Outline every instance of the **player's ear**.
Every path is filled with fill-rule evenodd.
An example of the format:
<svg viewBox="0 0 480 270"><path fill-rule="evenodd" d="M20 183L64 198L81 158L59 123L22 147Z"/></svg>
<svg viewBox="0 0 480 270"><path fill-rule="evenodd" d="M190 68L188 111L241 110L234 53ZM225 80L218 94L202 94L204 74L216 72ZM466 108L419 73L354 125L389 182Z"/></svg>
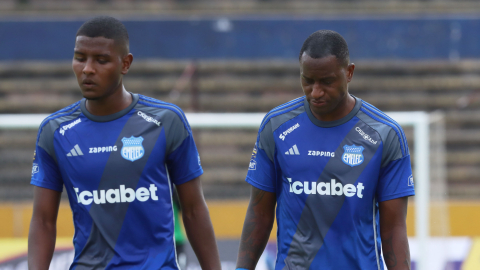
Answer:
<svg viewBox="0 0 480 270"><path fill-rule="evenodd" d="M347 83L348 83L352 80L354 72L355 66L355 64L353 63L351 63L347 66L346 71Z"/></svg>
<svg viewBox="0 0 480 270"><path fill-rule="evenodd" d="M128 55L123 56L122 61L122 69L121 74L123 75L127 74L132 62L133 62L133 55L130 53L126 54Z"/></svg>

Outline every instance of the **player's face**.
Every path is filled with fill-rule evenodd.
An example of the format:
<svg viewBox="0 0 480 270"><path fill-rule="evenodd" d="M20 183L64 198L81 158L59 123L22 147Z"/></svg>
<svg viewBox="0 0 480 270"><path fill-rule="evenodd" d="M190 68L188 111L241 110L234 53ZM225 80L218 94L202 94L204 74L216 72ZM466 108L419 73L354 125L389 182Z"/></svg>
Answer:
<svg viewBox="0 0 480 270"><path fill-rule="evenodd" d="M316 118L322 121L330 121L337 120L347 115L353 107L348 105L354 100L348 93L348 84L351 80L353 76L354 64L344 65L333 55L316 59L312 58L304 53L300 61L301 83L304 92L313 114Z"/></svg>
<svg viewBox="0 0 480 270"><path fill-rule="evenodd" d="M127 73L130 65L129 58L119 47L114 44L114 40L101 37L95 37L77 36L74 51L74 56L72 62L72 66L83 95L86 98L90 100L99 100L120 92L123 88L122 83L122 76Z"/></svg>

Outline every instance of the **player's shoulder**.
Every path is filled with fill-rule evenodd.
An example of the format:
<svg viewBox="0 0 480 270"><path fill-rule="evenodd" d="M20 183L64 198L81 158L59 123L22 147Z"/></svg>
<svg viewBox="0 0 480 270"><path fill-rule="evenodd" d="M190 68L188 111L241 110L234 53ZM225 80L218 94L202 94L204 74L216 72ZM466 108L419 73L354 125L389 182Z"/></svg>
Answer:
<svg viewBox="0 0 480 270"><path fill-rule="evenodd" d="M268 112L263 119L260 128L261 132L267 125L271 125L272 131L275 131L279 126L288 121L294 118L305 111L304 102L305 96L297 98L276 107Z"/></svg>
<svg viewBox="0 0 480 270"><path fill-rule="evenodd" d="M81 100L80 100L47 116L42 122L40 126L40 129L48 124L52 124L59 125L62 123L77 119L81 111L80 106Z"/></svg>
<svg viewBox="0 0 480 270"><path fill-rule="evenodd" d="M361 120L379 132L379 129L395 130L403 133L401 126L393 119L385 113L379 109L367 102L363 100L361 100L362 103L359 111L357 115Z"/></svg>
<svg viewBox="0 0 480 270"><path fill-rule="evenodd" d="M402 150L402 156L408 155L408 146L405 134L400 124L399 124L392 118L382 111L371 104L361 99L362 104L358 113L357 112L357 117L377 132L380 136L384 144L390 143L393 140L398 141Z"/></svg>
<svg viewBox="0 0 480 270"><path fill-rule="evenodd" d="M138 95L139 98L137 103L144 106L144 108L148 108L149 112L153 114L168 113L177 115L181 118L183 119L185 115L182 109L178 106L172 103L167 102L146 96L139 94Z"/></svg>
<svg viewBox="0 0 480 270"><path fill-rule="evenodd" d="M138 95L137 109L159 117L163 120L176 121L181 121L188 128L188 122L186 118L185 114L182 109L178 106L172 103L167 102L146 96L139 94L135 94Z"/></svg>

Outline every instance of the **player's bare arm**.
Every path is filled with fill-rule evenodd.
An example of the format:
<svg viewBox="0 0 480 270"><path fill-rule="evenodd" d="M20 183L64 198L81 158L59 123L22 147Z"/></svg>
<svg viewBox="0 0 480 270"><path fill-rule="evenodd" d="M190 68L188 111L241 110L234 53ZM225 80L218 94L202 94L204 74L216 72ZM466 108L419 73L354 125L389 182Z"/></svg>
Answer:
<svg viewBox="0 0 480 270"><path fill-rule="evenodd" d="M213 228L210 218L208 209L203 196L202 188L200 178L195 178L195 179L177 186L177 189L182 210L182 216L187 236L194 251L198 259L202 269L213 269L211 270L221 269L220 261Z"/></svg>
<svg viewBox="0 0 480 270"><path fill-rule="evenodd" d="M411 269L409 245L408 243L406 227L406 218L408 201L408 197L401 198L385 201L379 203L380 219L380 231L385 264L389 270L400 270Z"/></svg>
<svg viewBox="0 0 480 270"><path fill-rule="evenodd" d="M275 193L267 192L252 186L251 192L251 196L244 223L237 261L237 268L255 269L257 263L267 243L273 226L276 201Z"/></svg>
<svg viewBox="0 0 480 270"><path fill-rule="evenodd" d="M56 239L56 225L61 193L57 191L39 187L34 187L34 198L33 213L30 226L28 241L28 266L29 270L48 270L54 251Z"/></svg>

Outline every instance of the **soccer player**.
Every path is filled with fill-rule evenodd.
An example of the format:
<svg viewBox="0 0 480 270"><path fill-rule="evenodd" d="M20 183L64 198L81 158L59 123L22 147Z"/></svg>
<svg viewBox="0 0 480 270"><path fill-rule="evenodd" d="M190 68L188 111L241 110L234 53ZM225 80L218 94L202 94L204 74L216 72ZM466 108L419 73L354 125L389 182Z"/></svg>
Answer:
<svg viewBox="0 0 480 270"><path fill-rule="evenodd" d="M407 196L415 195L408 146L402 129L396 122L373 106L348 92L348 84L352 79L355 66L349 59L348 47L342 36L333 31L321 30L312 34L305 40L299 55L301 85L305 95L275 108L266 115L261 125L251 159L246 180L253 187L243 229L237 262L238 269L254 269L264 249L273 225L275 206L277 221L277 257L275 269L346 269L351 270L383 269L381 247L388 269L410 269L410 259L406 228Z"/></svg>
<svg viewBox="0 0 480 270"><path fill-rule="evenodd" d="M177 106L138 94L129 93L123 86L122 79L130 68L133 58L129 51L128 33L122 22L110 17L98 17L84 23L77 32L72 66L82 93L83 99L47 117L39 127L31 183L35 185L33 213L29 235L28 254L29 270L48 270L54 249L56 236L56 219L62 190L65 186L73 214L75 233L73 239L75 254L70 269L80 270L85 269L178 269L174 240L174 224L172 200L172 186L176 186L182 208L183 218L187 235L203 269L220 269L219 257L209 213L205 203L199 177L203 172L190 127L181 109Z"/></svg>

